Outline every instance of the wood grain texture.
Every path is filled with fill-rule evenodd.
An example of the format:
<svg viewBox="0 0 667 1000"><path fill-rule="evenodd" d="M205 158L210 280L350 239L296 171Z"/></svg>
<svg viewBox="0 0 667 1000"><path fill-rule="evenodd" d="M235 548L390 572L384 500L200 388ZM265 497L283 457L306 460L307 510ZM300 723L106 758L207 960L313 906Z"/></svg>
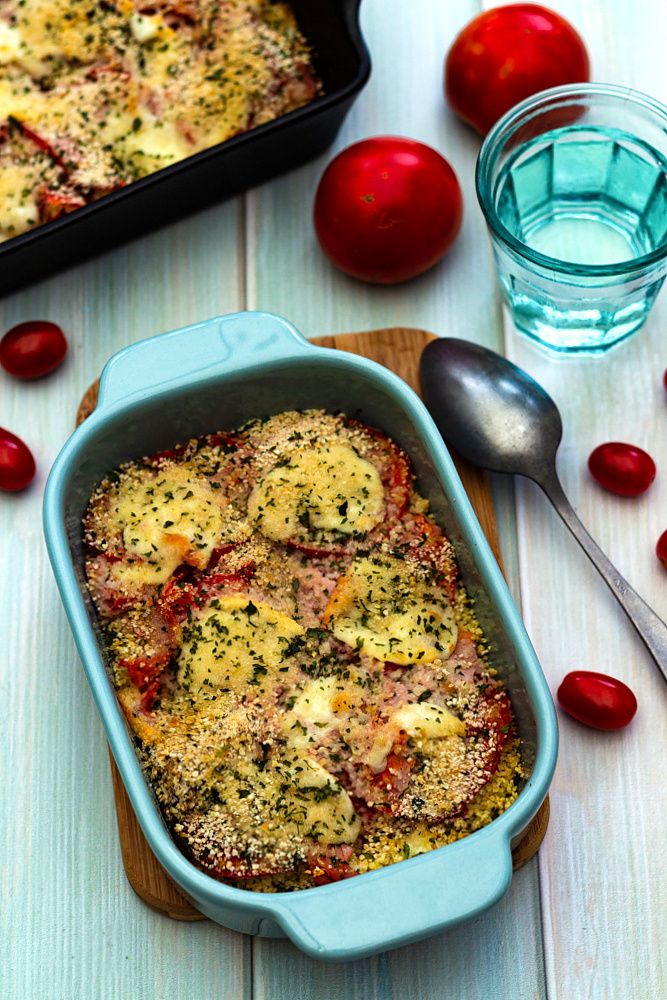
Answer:
<svg viewBox="0 0 667 1000"><path fill-rule="evenodd" d="M123 864L129 883L140 898L151 907L176 920L193 921L204 919L197 909L185 898L154 856L142 832L111 754L110 763L121 853ZM379 330L314 338L313 342L330 349L349 351L379 362L392 370L407 382L415 391L419 392L419 361L422 349L436 336L425 331L412 328L386 328ZM486 474L454 455L458 471L470 500L496 558L501 562L493 501ZM549 803L547 798L513 850L513 866L516 871L534 857L545 836L549 819ZM76 413L76 426L90 416L97 404L99 385L97 380L85 391Z"/></svg>
<svg viewBox="0 0 667 1000"><path fill-rule="evenodd" d="M124 787L121 777L112 755L109 753L113 792L118 828L118 834L124 870L130 885L140 899L153 909L175 920L186 921L205 920L204 916L188 901L154 856L144 836Z"/></svg>

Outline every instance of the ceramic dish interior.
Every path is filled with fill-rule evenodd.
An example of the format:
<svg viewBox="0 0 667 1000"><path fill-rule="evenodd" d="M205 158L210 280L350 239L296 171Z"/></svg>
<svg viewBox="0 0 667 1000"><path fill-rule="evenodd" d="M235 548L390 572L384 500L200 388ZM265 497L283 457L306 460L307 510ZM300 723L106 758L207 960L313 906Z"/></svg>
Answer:
<svg viewBox="0 0 667 1000"><path fill-rule="evenodd" d="M126 788L151 848L169 874L205 915L233 929L270 936L285 934L306 952L321 958L347 960L404 944L469 918L499 900L511 882L511 846L536 813L547 792L556 760L557 733L554 709L543 675L507 588L436 427L418 397L399 378L371 360L310 345L288 322L269 314L247 313L224 317L132 345L113 357L103 371L97 410L70 438L56 461L46 488L44 519L49 554L81 658ZM124 461L168 447L175 442L288 409L313 407L340 411L382 429L404 447L414 461L420 492L430 500L434 517L444 525L457 550L462 580L474 601L477 618L494 648L494 661L511 697L530 777L515 803L492 823L464 839L424 855L338 883L290 893L258 894L224 885L194 868L173 843L144 777L106 670L97 622L84 579L81 519L93 488L106 472Z"/></svg>

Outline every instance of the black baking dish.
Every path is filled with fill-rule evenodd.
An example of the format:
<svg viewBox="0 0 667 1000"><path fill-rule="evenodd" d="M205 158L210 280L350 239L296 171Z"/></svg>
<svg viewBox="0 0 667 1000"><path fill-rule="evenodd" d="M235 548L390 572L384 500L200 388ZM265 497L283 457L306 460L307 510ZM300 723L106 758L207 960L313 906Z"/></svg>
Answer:
<svg viewBox="0 0 667 1000"><path fill-rule="evenodd" d="M229 197L296 166L320 154L332 143L351 105L370 76L370 58L360 31L358 17L361 0L288 0L301 29L312 48L315 68L323 85L324 94L307 105L160 170L75 211L0 244L0 295L6 295L26 284L220 199Z"/></svg>

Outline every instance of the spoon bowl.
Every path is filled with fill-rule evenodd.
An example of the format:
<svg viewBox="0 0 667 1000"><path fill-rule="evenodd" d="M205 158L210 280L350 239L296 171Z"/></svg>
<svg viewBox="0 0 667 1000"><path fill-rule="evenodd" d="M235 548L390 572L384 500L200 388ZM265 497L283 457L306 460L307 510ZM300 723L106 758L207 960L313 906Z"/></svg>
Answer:
<svg viewBox="0 0 667 1000"><path fill-rule="evenodd" d="M422 353L420 369L421 386L425 402L441 432L454 449L471 463L496 472L520 474L539 482L554 466L555 458L562 436L562 422L556 404L540 385L519 367L487 348L461 339L443 338L431 342Z"/></svg>

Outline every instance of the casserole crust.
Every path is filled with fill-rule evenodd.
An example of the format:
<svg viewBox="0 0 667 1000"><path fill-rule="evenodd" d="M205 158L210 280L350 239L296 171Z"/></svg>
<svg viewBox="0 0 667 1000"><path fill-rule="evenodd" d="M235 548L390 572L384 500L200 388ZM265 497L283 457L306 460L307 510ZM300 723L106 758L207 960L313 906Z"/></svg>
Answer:
<svg viewBox="0 0 667 1000"><path fill-rule="evenodd" d="M138 741L147 773L176 841L198 866L218 877L263 890L305 887L389 864L459 838L491 820L517 797L522 771L509 701L489 666L483 638L457 576L453 549L415 489L406 453L380 432L340 416L308 411L281 414L231 433L217 433L125 466L104 480L93 496L85 520L88 583L102 622L118 696Z"/></svg>
<svg viewBox="0 0 667 1000"><path fill-rule="evenodd" d="M320 91L308 48L287 5L269 0L109 0L8 0L0 13L0 238L5 240L69 212L139 178L311 102Z"/></svg>

